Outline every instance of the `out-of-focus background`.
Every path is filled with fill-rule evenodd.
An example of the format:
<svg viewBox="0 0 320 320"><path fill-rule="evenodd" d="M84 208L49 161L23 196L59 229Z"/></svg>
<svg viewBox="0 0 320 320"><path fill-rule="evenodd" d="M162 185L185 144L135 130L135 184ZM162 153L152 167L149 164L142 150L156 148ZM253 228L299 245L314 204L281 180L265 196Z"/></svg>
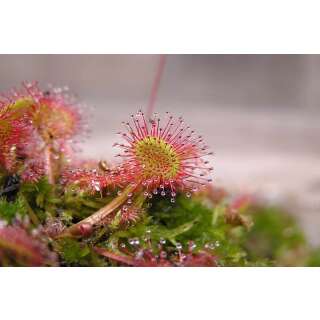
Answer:
<svg viewBox="0 0 320 320"><path fill-rule="evenodd" d="M270 202L283 206L296 215L314 244L320 244L320 56L316 55L167 55L155 108L158 113L169 111L178 116L182 115L189 124L203 135L215 153L213 160L214 171L214 182L234 192L252 192ZM5 91L25 80L35 79L44 84L49 83L62 86L66 85L89 105L96 106L93 113L91 138L83 144L83 156L91 157L108 158L116 152L110 146L119 139L115 134L121 127L120 122L128 119L130 114L141 108L146 108L159 60L158 55L0 55L0 91Z"/></svg>

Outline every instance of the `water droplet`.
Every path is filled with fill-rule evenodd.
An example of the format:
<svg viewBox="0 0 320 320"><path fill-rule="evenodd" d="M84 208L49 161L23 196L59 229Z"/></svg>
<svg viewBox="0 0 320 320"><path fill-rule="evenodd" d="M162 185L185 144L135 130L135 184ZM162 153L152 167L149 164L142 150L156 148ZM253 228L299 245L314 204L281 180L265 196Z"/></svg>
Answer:
<svg viewBox="0 0 320 320"><path fill-rule="evenodd" d="M126 246L126 244L125 243L121 243L120 246L121 248L125 248Z"/></svg>
<svg viewBox="0 0 320 320"><path fill-rule="evenodd" d="M177 243L176 246L177 249L180 250L182 249L182 244L181 243Z"/></svg>
<svg viewBox="0 0 320 320"><path fill-rule="evenodd" d="M186 195L187 198L190 198L191 197L191 193L189 192L187 192Z"/></svg>
<svg viewBox="0 0 320 320"><path fill-rule="evenodd" d="M127 195L129 198L133 196L133 193L128 193L128 195Z"/></svg>
<svg viewBox="0 0 320 320"><path fill-rule="evenodd" d="M220 242L218 240L215 242L215 246L218 247L220 246Z"/></svg>
<svg viewBox="0 0 320 320"><path fill-rule="evenodd" d="M215 248L215 244L213 243L207 243L207 245L206 243L204 247L207 249L214 249Z"/></svg>
<svg viewBox="0 0 320 320"><path fill-rule="evenodd" d="M171 198L170 202L171 200L171 203L175 203L175 198Z"/></svg>
<svg viewBox="0 0 320 320"><path fill-rule="evenodd" d="M141 243L140 242L138 238L130 238L128 241L130 245L137 246Z"/></svg>
<svg viewBox="0 0 320 320"><path fill-rule="evenodd" d="M158 194L158 190L156 189L154 189L153 192L154 195L157 195Z"/></svg>
<svg viewBox="0 0 320 320"><path fill-rule="evenodd" d="M119 197L122 193L123 192L119 190L117 193L117 194Z"/></svg>
<svg viewBox="0 0 320 320"><path fill-rule="evenodd" d="M176 192L171 192L171 196L174 197L176 196Z"/></svg>
<svg viewBox="0 0 320 320"><path fill-rule="evenodd" d="M165 191L161 191L161 196L165 196L166 195Z"/></svg>
<svg viewBox="0 0 320 320"><path fill-rule="evenodd" d="M189 250L191 251L195 249L196 248L196 244L192 241L190 241L189 244Z"/></svg>

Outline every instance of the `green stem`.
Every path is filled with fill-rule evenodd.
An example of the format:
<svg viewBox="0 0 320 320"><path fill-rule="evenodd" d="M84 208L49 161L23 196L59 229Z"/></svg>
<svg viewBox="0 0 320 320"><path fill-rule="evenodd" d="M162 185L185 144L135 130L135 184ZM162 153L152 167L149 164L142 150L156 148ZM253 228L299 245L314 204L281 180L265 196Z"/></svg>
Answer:
<svg viewBox="0 0 320 320"><path fill-rule="evenodd" d="M133 192L137 188L130 185L125 188L125 190L121 194L105 206L90 216L77 223L66 229L58 236L58 238L65 237L70 237L81 236L83 228L87 230L94 227L98 225L102 225L107 216L113 212L126 202L128 198L128 194Z"/></svg>
<svg viewBox="0 0 320 320"><path fill-rule="evenodd" d="M40 222L37 216L31 207L25 196L21 192L21 196L23 200L29 215L30 219L34 225L38 226Z"/></svg>
<svg viewBox="0 0 320 320"><path fill-rule="evenodd" d="M47 169L48 182L53 185L55 184L54 171L52 157L52 148L50 144L48 144L45 148L45 157L46 161Z"/></svg>

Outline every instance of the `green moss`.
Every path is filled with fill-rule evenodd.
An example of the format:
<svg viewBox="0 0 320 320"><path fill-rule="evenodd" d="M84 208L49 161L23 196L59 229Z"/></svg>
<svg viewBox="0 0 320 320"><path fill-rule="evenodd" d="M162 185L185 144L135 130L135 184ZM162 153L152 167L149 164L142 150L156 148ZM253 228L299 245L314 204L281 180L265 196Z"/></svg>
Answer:
<svg viewBox="0 0 320 320"><path fill-rule="evenodd" d="M61 264L64 266L80 266L85 267L92 266L97 267L101 266L105 266L108 264L102 258L97 255L89 245L84 242L82 242L72 239L65 239L56 241L55 246L61 258Z"/></svg>
<svg viewBox="0 0 320 320"><path fill-rule="evenodd" d="M125 228L120 226L116 221L96 231L88 238L51 240L53 249L59 254L61 266L104 266L113 265L112 261L98 255L94 250L94 246L105 247L117 253L119 243L125 243L130 250L130 238L139 238L141 248L151 246L156 253L161 239L166 239L166 250L175 250L177 244L181 244L184 250L188 250L190 240L196 245L195 251L207 248L217 257L218 265L223 266L296 266L301 265L320 266L320 257L319 250L313 249L309 246L303 233L295 219L280 209L262 206L252 207L241 211L241 215L247 219L252 220L252 226L237 224L233 224L226 218L229 205L227 200L214 205L204 197L187 198L180 194L173 203L165 197L155 196L149 205L144 205L145 213L138 223ZM55 218L60 220L65 226L69 226L92 214L111 200L115 194L103 198L98 194L90 194L71 191L63 192L60 186L51 186L45 178L36 183L22 184L16 201L12 203L0 198L0 219L5 220L10 224L17 215L29 215L34 227L45 224L48 218Z"/></svg>
<svg viewBox="0 0 320 320"><path fill-rule="evenodd" d="M243 244L247 252L250 259L266 259L274 261L279 265L303 265L305 261L305 256L308 251L308 246L304 234L293 217L276 208L270 207L259 207L251 212L254 222L253 226L248 233L245 234L243 238Z"/></svg>
<svg viewBox="0 0 320 320"><path fill-rule="evenodd" d="M24 201L21 197L18 197L16 201L14 202L7 202L5 198L0 198L0 219L4 220L10 224L17 215L23 216L27 214L27 212Z"/></svg>

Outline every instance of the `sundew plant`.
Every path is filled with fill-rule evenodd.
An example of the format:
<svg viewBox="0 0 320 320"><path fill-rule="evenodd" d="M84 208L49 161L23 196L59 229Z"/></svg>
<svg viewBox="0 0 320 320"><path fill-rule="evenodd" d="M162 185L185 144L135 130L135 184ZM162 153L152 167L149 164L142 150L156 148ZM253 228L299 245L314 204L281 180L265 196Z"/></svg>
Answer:
<svg viewBox="0 0 320 320"><path fill-rule="evenodd" d="M74 98L67 88L40 87L37 82L25 82L19 87L0 95L0 266L86 266L177 267L266 266L320 266L320 251L310 246L294 218L280 209L268 206L247 194L230 195L227 191L216 185L212 175L212 152L202 136L187 125L181 117L171 114L147 116L140 110L131 115L123 115L127 120L122 123L123 131L119 132L114 145L119 151L115 159L96 160L82 159L77 153L77 141L88 135L86 108Z"/></svg>

